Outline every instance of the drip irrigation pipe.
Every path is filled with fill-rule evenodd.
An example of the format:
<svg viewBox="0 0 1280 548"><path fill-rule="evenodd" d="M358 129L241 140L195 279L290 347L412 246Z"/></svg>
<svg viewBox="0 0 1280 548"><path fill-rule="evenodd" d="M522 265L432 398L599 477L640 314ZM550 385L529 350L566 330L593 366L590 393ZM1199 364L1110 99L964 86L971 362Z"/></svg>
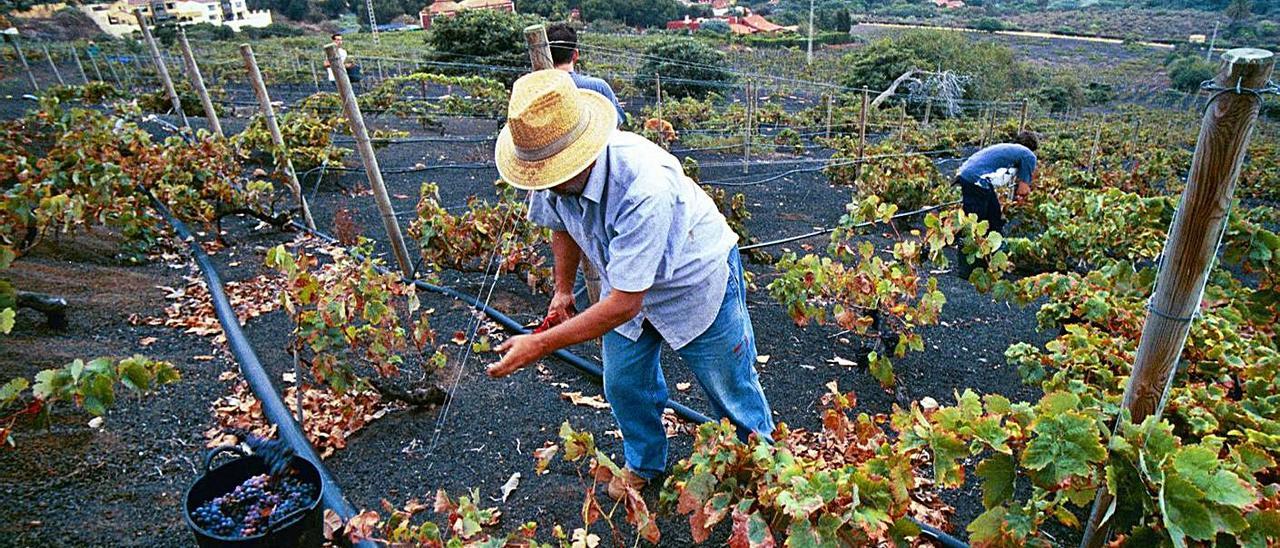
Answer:
<svg viewBox="0 0 1280 548"><path fill-rule="evenodd" d="M216 267L184 224L173 216L166 205L151 195L152 204L183 242L187 242L194 260L204 276L215 312L224 332L228 346L251 390L261 403L263 416L277 427L277 435L297 454L317 467L322 485L321 498L325 507L332 510L346 522L356 514L356 510L344 497L341 489L308 440L297 422L272 385L271 378L266 372L240 326L239 319L228 299ZM372 548L377 545L369 541L363 541L355 545L364 548Z"/></svg>
<svg viewBox="0 0 1280 548"><path fill-rule="evenodd" d="M448 287L428 283L422 280L412 280L415 287L446 296L462 302L471 304L475 310L481 311L496 322L508 329L520 334L531 333L526 327L503 313L485 304L475 297L470 296ZM594 382L603 383L603 370L601 366L564 349L556 350L552 355L590 377ZM967 544L939 529L920 522L914 518L908 518L921 529L921 536L931 540L945 548L969 548ZM668 398L664 405L685 421L695 424L714 422L711 418L689 407ZM339 244L338 239L318 230L312 230L294 220L293 226L333 244ZM385 273L391 270L378 266L379 270ZM959 202L932 207L939 208ZM899 215L906 215L917 212L909 212Z"/></svg>

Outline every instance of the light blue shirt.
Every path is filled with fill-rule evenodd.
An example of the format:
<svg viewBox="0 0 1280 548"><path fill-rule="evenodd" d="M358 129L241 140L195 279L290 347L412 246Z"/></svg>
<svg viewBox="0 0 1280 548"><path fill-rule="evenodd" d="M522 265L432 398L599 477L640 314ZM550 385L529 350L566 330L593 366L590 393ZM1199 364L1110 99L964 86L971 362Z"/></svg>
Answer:
<svg viewBox="0 0 1280 548"><path fill-rule="evenodd" d="M626 119L626 115L610 85L602 79L589 76L583 75L575 71L570 71L569 73L575 83L576 87L597 92L609 99L616 109L618 117L618 123L619 128Z"/></svg>
<svg viewBox="0 0 1280 548"><path fill-rule="evenodd" d="M548 190L531 192L529 220L556 231L567 231L582 250L584 257L601 273L602 299L614 288L629 292L646 291L639 315L614 330L634 342L640 335L646 318L675 350L680 348L704 332L713 323L719 311L728 278L727 254L739 240L709 196L685 175L678 160L657 145L631 132L615 131L595 163L581 196L559 196Z"/></svg>
<svg viewBox="0 0 1280 548"><path fill-rule="evenodd" d="M985 184L984 176L995 173L1001 169L1016 169L1017 178L1028 184L1032 182L1032 176L1037 164L1037 158L1033 151L1021 144L1009 143L1003 143L987 147L977 152L971 156L962 164L957 173L957 177L968 183L991 188L990 183Z"/></svg>

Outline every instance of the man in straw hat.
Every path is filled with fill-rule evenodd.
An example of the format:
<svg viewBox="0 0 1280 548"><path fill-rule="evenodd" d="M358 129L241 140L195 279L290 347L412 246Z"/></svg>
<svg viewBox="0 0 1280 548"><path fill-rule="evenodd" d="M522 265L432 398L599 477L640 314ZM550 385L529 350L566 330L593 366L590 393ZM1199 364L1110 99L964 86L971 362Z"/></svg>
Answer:
<svg viewBox="0 0 1280 548"><path fill-rule="evenodd" d="M666 341L692 369L718 417L729 418L743 438L753 432L767 438L775 427L754 366L756 359L755 337L746 306L743 272L736 243L738 239L708 195L684 175L680 163L662 148L633 133L615 130L617 113L604 95L576 88L568 73L543 69L520 78L513 86L507 120L496 145L496 162L502 178L515 187L532 191L529 219L551 229L556 289L546 318L550 328L540 333L513 337L496 348L504 357L488 369L490 376L503 377L559 349L603 336L604 390L623 435L627 474L608 485L610 495L621 499L628 487L639 488L665 471L667 443L661 417L668 392L659 361L661 342ZM583 258L602 272L602 300L576 315L572 295L574 273Z"/></svg>

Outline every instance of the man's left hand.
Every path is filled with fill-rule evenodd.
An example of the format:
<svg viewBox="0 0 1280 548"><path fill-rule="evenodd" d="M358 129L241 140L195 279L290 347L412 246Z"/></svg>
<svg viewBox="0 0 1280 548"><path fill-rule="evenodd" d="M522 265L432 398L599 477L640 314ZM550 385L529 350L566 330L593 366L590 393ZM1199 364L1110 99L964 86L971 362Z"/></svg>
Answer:
<svg viewBox="0 0 1280 548"><path fill-rule="evenodd" d="M1031 188L1026 182L1018 181L1015 193L1015 201L1020 204L1023 203L1030 194Z"/></svg>
<svg viewBox="0 0 1280 548"><path fill-rule="evenodd" d="M503 355L502 359L498 362L489 366L486 371L492 378L499 378L504 377L536 361L549 353L541 339L538 335L519 335L509 339L498 346L494 349Z"/></svg>

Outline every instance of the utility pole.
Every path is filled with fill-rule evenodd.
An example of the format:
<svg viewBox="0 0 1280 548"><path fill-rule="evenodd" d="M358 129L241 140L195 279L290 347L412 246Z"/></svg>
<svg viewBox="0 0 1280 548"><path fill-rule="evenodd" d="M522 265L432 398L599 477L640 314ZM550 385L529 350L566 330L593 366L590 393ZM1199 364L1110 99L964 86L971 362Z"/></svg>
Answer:
<svg viewBox="0 0 1280 548"><path fill-rule="evenodd" d="M315 225L294 169L286 146L282 136L271 100L259 69L252 49L249 44L245 43L239 46L250 81L259 101L264 121L271 136L274 148L273 154L277 165L283 168L285 172L287 184L297 200L307 226L314 231Z"/></svg>
<svg viewBox="0 0 1280 548"><path fill-rule="evenodd" d="M810 0L809 7L808 31L807 50L806 62L807 66L811 66L813 61L813 47L814 25L814 0Z"/></svg>
<svg viewBox="0 0 1280 548"><path fill-rule="evenodd" d="M1250 90L1265 87L1272 73L1275 61L1272 51L1249 48L1227 50L1222 56L1223 63L1215 80L1216 85L1230 90L1217 95L1205 112L1185 189L1168 234L1131 373L1121 402L1129 414L1128 422L1139 424L1149 417L1161 415L1194 317L1199 308L1227 220L1237 179L1262 103L1255 93L1233 92L1237 87ZM1107 544L1110 526L1107 521L1114 498L1103 485L1099 490L1081 541L1081 548L1095 548Z"/></svg>
<svg viewBox="0 0 1280 548"><path fill-rule="evenodd" d="M346 71L334 70L334 76L347 118L367 175L393 253L404 277L413 278L413 267L394 210L387 192L375 153L355 94ZM323 48L331 67L342 67L338 54L338 45L330 43Z"/></svg>
<svg viewBox="0 0 1280 548"><path fill-rule="evenodd" d="M134 15L141 29L145 40L149 47L158 74L166 92L170 99L173 109L179 117L183 128L191 129L182 107L181 102L171 79L162 55L147 24L145 16L141 8L135 8Z"/></svg>

